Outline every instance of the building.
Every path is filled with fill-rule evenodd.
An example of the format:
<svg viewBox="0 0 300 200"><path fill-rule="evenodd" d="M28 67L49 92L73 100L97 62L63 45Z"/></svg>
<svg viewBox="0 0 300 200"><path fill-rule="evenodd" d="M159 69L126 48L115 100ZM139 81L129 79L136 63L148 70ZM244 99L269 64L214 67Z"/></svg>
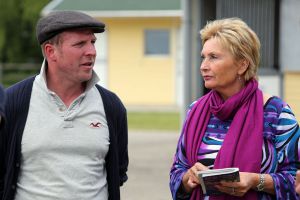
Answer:
<svg viewBox="0 0 300 200"><path fill-rule="evenodd" d="M225 0L182 0L184 12L183 18L184 52L184 69L184 88L192 88L189 90L184 90L184 105L188 105L192 100L202 96L205 92L201 78L198 72L201 59L199 55L201 48L201 41L198 32L205 25L207 21L217 19L229 17L238 17L246 21L249 26L257 33L261 41L261 62L259 70L259 80L262 90L270 94L279 96L286 100L292 108L298 120L300 117L300 59L297 57L300 56L300 13L299 15L300 4L300 0Z"/></svg>
<svg viewBox="0 0 300 200"><path fill-rule="evenodd" d="M95 69L101 80L101 85L108 88L118 94L127 107L161 108L166 107L177 108L182 102L182 89L177 89L182 87L182 78L176 78L181 76L182 61L181 24L182 12L180 0L128 0L124 1L120 0L54 0L43 9L42 14L45 15L52 11L63 10L76 10L84 12L102 21L106 24L106 30L104 34L100 34L96 46L98 54Z"/></svg>

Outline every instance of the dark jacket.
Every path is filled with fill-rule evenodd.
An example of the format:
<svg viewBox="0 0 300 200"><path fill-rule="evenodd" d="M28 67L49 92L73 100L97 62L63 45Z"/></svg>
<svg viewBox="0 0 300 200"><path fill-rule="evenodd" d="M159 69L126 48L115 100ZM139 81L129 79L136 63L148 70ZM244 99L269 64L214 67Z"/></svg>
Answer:
<svg viewBox="0 0 300 200"><path fill-rule="evenodd" d="M1 121L0 128L2 128L5 120L4 107L5 100L5 96L4 89L3 90L2 86L0 86L0 111Z"/></svg>
<svg viewBox="0 0 300 200"><path fill-rule="evenodd" d="M3 132L0 135L0 199L5 200L10 200L14 199L18 177L20 169L21 147L22 136L27 118L33 82L35 77L31 77L14 85L6 90L6 95L7 99L5 107L6 121ZM106 159L107 180L108 186L109 200L120 200L120 186L127 180L128 154L128 146L127 123L126 110L119 98L113 93L96 84L96 86L101 95L103 102L109 130L110 141L109 150Z"/></svg>

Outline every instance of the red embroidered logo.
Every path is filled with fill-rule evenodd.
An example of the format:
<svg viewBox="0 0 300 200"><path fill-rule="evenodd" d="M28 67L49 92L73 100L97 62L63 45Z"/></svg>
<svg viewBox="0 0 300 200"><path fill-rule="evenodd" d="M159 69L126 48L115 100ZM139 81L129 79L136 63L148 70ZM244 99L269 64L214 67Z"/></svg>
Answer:
<svg viewBox="0 0 300 200"><path fill-rule="evenodd" d="M90 122L90 127L95 128L99 128L103 125L99 122L95 122L95 124L93 121L91 124Z"/></svg>

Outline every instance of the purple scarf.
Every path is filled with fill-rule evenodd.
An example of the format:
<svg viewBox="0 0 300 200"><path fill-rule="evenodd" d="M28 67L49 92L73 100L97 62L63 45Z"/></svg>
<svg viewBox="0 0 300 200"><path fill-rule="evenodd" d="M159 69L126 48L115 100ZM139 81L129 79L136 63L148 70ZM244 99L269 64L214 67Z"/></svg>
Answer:
<svg viewBox="0 0 300 200"><path fill-rule="evenodd" d="M211 113L213 114L221 120L233 119L220 150L217 156L213 168L238 167L241 172L250 172L259 173L260 171L262 157L263 131L263 96L261 91L258 87L257 81L253 79L249 81L243 89L225 101L221 98L217 92L213 90L198 100L191 110L185 124L184 130L186 143L185 147L188 164L192 167L197 161L197 154L209 121ZM215 196L209 198L214 200L237 199L253 200L257 199L257 193L252 190L247 193L242 198L226 195ZM202 189L199 187L192 192L191 200L198 200L203 199Z"/></svg>

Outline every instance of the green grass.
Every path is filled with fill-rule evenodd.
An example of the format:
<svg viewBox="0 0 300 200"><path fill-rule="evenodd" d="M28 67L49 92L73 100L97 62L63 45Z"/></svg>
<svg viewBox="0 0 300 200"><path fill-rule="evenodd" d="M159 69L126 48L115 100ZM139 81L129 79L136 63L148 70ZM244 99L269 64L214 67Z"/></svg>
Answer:
<svg viewBox="0 0 300 200"><path fill-rule="evenodd" d="M127 113L128 119L128 128L131 130L155 130L174 131L178 131L180 126L180 116L179 112L129 112Z"/></svg>

